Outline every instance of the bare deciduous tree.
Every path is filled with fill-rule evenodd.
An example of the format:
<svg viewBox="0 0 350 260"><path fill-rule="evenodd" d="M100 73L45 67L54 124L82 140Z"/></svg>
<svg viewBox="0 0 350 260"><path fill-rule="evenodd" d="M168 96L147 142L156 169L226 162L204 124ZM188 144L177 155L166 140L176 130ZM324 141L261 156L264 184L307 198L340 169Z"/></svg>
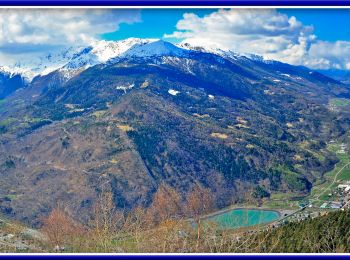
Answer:
<svg viewBox="0 0 350 260"><path fill-rule="evenodd" d="M76 238L83 235L85 229L81 225L68 216L64 210L59 207L54 209L47 217L43 218L42 222L43 224L42 229L43 233L47 236L49 243L57 249L61 250L67 245L73 245Z"/></svg>
<svg viewBox="0 0 350 260"><path fill-rule="evenodd" d="M114 251L117 249L113 245L113 239L117 238L118 234L122 233L123 228L125 223L125 217L123 212L117 212L115 204L113 198L113 193L109 191L102 191L93 207L93 214L91 222L91 234L96 242L95 246L101 248L105 252Z"/></svg>
<svg viewBox="0 0 350 260"><path fill-rule="evenodd" d="M158 189L153 198L152 204L147 211L147 215L149 220L151 220L154 224L158 224L166 220L173 219L182 215L182 208L181 197L176 190L172 188L165 184L161 184Z"/></svg>
<svg viewBox="0 0 350 260"><path fill-rule="evenodd" d="M188 214L193 218L196 223L197 227L197 240L198 242L200 238L201 222L201 218L204 214L208 214L210 212L214 209L214 204L213 195L211 191L207 188L202 187L200 184L196 183L193 188L192 192L188 195L187 200L186 209Z"/></svg>

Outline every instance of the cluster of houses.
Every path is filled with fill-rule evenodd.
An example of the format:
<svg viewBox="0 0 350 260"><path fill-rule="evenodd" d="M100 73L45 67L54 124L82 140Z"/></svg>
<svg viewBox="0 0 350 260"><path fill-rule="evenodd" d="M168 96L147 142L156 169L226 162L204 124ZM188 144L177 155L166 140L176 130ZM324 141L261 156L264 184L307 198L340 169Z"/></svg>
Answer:
<svg viewBox="0 0 350 260"><path fill-rule="evenodd" d="M346 152L346 148L347 148L346 144L342 143L340 146L340 149L336 152L339 154L345 154Z"/></svg>
<svg viewBox="0 0 350 260"><path fill-rule="evenodd" d="M327 195L330 197L334 195L336 195L338 199L337 201L333 201L325 202L319 207L322 209L327 209L325 208L335 209L350 208L350 182L346 182L346 183L338 185L336 190L329 194Z"/></svg>
<svg viewBox="0 0 350 260"><path fill-rule="evenodd" d="M338 187L339 190L343 191L343 193L348 194L350 193L350 184L349 182L346 184L339 184Z"/></svg>
<svg viewBox="0 0 350 260"><path fill-rule="evenodd" d="M331 209L339 209L343 207L344 203L336 201L331 201L333 202L325 202L319 207L322 209L330 208Z"/></svg>
<svg viewBox="0 0 350 260"><path fill-rule="evenodd" d="M269 226L269 228L274 228L289 222L300 221L310 218L314 218L328 213L330 209L339 209L341 210L350 209L350 181L346 181L339 184L332 192L328 194L329 200L330 201L326 201L321 205L319 207L319 210L317 210L318 206L311 203L312 202L307 200L299 202L299 210L285 217ZM339 149L336 153L343 154L347 152L347 144L341 143ZM330 143L335 143L335 141L331 139Z"/></svg>

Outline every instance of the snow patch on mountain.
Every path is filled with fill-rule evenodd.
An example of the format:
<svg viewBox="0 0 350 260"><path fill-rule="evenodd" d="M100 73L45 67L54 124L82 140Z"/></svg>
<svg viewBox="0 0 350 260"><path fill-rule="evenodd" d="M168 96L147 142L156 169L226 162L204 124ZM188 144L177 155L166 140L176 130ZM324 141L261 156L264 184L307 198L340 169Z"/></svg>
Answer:
<svg viewBox="0 0 350 260"><path fill-rule="evenodd" d="M60 49L47 55L40 57L34 57L30 59L25 59L17 62L13 65L6 68L12 75L20 74L27 82L31 82L35 77L41 75L41 76L49 74L49 73L58 69L66 64L68 60L70 60L76 52L77 48L70 47L68 48Z"/></svg>
<svg viewBox="0 0 350 260"><path fill-rule="evenodd" d="M11 77L15 74L12 74L10 68L7 66L0 66L0 73Z"/></svg>
<svg viewBox="0 0 350 260"><path fill-rule="evenodd" d="M131 89L134 88L135 84L128 84L130 85L125 85L117 86L116 89L119 90L123 90L125 94L126 92L126 91Z"/></svg>
<svg viewBox="0 0 350 260"><path fill-rule="evenodd" d="M139 46L156 41L158 39L149 39L130 38L120 41L97 41L86 47L73 47L61 49L42 57L33 58L29 60L25 60L18 62L12 66L1 68L3 70L12 74L21 74L29 83L37 76L43 76L57 70L61 72L65 78L69 78L86 69L92 66L106 62L124 53L132 47Z"/></svg>
<svg viewBox="0 0 350 260"><path fill-rule="evenodd" d="M247 59L267 64L271 64L276 61L266 59L262 56L254 54L248 53L238 53L233 50L216 48L214 47L205 46L193 45L189 43L185 42L183 42L176 45L177 46L184 49L200 52L209 53L217 55L223 58L227 58L232 60Z"/></svg>
<svg viewBox="0 0 350 260"><path fill-rule="evenodd" d="M290 78L291 78L291 75L290 74L282 73L280 75Z"/></svg>
<svg viewBox="0 0 350 260"><path fill-rule="evenodd" d="M155 41L155 39L147 39L129 38L124 40L118 41L98 41L88 47L83 49L80 53L75 54L73 58L64 66L65 69L69 69L73 70L77 69L86 68L99 64L104 63L112 59L121 55L127 51L131 48L137 46L141 46L148 43Z"/></svg>
<svg viewBox="0 0 350 260"><path fill-rule="evenodd" d="M6 67L0 67L0 72L9 73L9 75L15 75L20 74L27 82L31 82L36 76L43 76L55 71L59 72L64 80L68 80L88 68L100 64L105 64L118 62L122 59L145 59L156 58L151 61L152 65L162 63L177 64L181 62L185 71L190 74L195 75L192 69L192 55L198 53L208 53L216 55L224 59L218 58L218 62L225 62L225 59L234 60L239 60L246 59L266 63L273 63L274 61L265 60L263 57L250 54L239 54L231 50L223 50L218 48L214 48L199 46L194 46L188 43L180 43L175 45L169 42L157 39L128 38L128 39L117 41L107 41L103 40L94 42L89 46L63 48L58 50L43 57L35 58L18 62L12 66Z"/></svg>
<svg viewBox="0 0 350 260"><path fill-rule="evenodd" d="M178 47L168 42L166 42L162 40L157 40L159 41L150 42L146 44L134 46L124 53L122 56L126 58L138 57L142 57L165 56L175 56L179 57L186 56L189 52L189 51Z"/></svg>
<svg viewBox="0 0 350 260"><path fill-rule="evenodd" d="M175 96L181 92L173 89L169 89L168 92L169 94Z"/></svg>
<svg viewBox="0 0 350 260"><path fill-rule="evenodd" d="M223 50L223 49L206 46L196 46L186 42L185 42L175 45L178 46L180 48L186 49L188 50L200 52L204 53L208 53L217 55L224 58L229 58L235 60L237 60L241 55L238 54L231 50Z"/></svg>

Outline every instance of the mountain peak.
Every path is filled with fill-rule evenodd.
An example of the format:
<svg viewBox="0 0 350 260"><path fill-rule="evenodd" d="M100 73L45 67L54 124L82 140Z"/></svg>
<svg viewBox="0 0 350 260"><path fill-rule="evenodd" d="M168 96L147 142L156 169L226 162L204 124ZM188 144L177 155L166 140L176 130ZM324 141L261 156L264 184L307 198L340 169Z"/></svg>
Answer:
<svg viewBox="0 0 350 260"><path fill-rule="evenodd" d="M260 56L249 54L239 54L231 50L226 50L218 48L191 44L186 42L175 44L159 39L127 38L128 39L113 41L101 40L97 40L86 46L75 46L67 48L62 48L49 53L42 57L35 57L28 60L22 60L12 66L6 67L0 67L0 71L5 72L10 75L20 75L25 81L30 82L37 76L43 76L55 71L58 71L67 80L78 73L90 67L103 63L118 61L118 58L145 58L165 56L180 57L187 57L192 52L198 52L214 54L222 57L226 59L234 60L247 59L262 63L270 64L274 62L267 60Z"/></svg>
<svg viewBox="0 0 350 260"><path fill-rule="evenodd" d="M178 47L173 44L172 43L161 40L157 40L155 41L149 42L145 44L141 45L134 46L124 53L123 57L141 57L162 56L182 56L188 53L188 50L183 49Z"/></svg>
<svg viewBox="0 0 350 260"><path fill-rule="evenodd" d="M92 48L91 53L97 57L98 61L103 62L105 62L112 58L114 58L124 53L133 47L142 45L157 41L157 39L153 39L131 38L127 38L127 39L116 41L108 41L104 40L98 41L91 45Z"/></svg>
<svg viewBox="0 0 350 260"><path fill-rule="evenodd" d="M107 62L109 60L121 55L131 48L131 47L138 46L156 41L158 40L156 39L127 38L127 39L116 41L99 40L94 42L87 46L76 46L60 49L47 54L41 57L36 57L26 60L24 60L8 67L1 67L0 71L6 72L10 74L20 74L30 83L34 77L46 75L57 70L63 71L67 77L74 74L66 72L71 70L75 71L87 68L98 64Z"/></svg>
<svg viewBox="0 0 350 260"><path fill-rule="evenodd" d="M195 51L208 53L215 54L219 56L227 58L236 59L243 55L238 54L231 50L226 50L216 47L212 47L201 45L195 45L187 42L184 42L177 44L177 46L184 49L189 50Z"/></svg>

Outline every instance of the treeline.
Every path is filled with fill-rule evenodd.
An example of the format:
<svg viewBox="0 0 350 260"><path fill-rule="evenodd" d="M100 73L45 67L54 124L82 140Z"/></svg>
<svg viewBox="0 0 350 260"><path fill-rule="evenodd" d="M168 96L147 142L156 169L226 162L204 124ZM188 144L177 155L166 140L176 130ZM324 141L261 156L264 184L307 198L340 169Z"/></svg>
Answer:
<svg viewBox="0 0 350 260"><path fill-rule="evenodd" d="M168 253L192 253L196 252L219 253L249 253L290 252L299 253L350 252L350 211L338 211L313 219L308 219L297 223L293 222L277 228L267 227L263 229L239 230L220 230L215 224L202 220L201 216L213 211L213 197L209 190L197 184L184 202L175 190L165 185L161 185L154 196L152 205L147 208L138 207L129 212L118 211L114 205L112 193L108 192L102 193L95 205L91 219L88 224L83 225L73 219L60 207L53 210L49 216L43 219L42 231L47 237L47 251L52 252L106 252L129 253L151 252Z"/></svg>
<svg viewBox="0 0 350 260"><path fill-rule="evenodd" d="M311 253L350 253L350 210L345 211L339 211L331 212L323 216L317 217L318 218L304 220L297 223L290 223L269 231L264 231L253 239L251 250L253 252L279 252L292 253L296 252Z"/></svg>

